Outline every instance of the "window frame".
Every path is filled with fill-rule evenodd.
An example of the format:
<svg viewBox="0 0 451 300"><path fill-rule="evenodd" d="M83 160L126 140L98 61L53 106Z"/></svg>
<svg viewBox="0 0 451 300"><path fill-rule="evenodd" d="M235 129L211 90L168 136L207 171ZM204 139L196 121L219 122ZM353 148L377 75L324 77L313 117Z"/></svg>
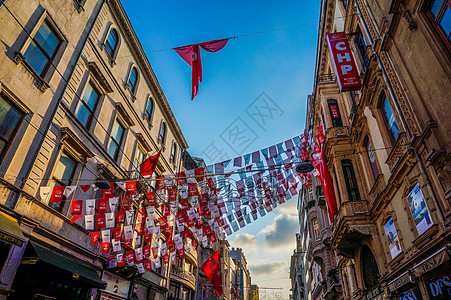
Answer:
<svg viewBox="0 0 451 300"><path fill-rule="evenodd" d="M36 86L41 92L45 92L49 86L48 82L49 82L58 66L59 63L68 44L68 40L59 28L56 23L49 14L47 10L43 9L41 14L34 23L33 29L27 34L22 45L19 50L15 52L13 60L16 64L22 64L33 76L36 82ZM44 22L46 22L54 33L60 40L59 47L55 50L54 54L48 64L48 68L42 74L38 74L28 62L25 58L24 54L29 47Z"/></svg>
<svg viewBox="0 0 451 300"><path fill-rule="evenodd" d="M443 28L440 24L447 9L447 8L451 10L451 1L449 0L444 0L436 16L435 17L431 10L433 3L436 1L434 0L431 1L427 1L427 2L424 7L424 9L427 15L431 22L439 33L442 39L446 42L448 46L451 46L451 31L446 37L446 33Z"/></svg>
<svg viewBox="0 0 451 300"><path fill-rule="evenodd" d="M377 178L381 173L376 154L374 150L374 147L370 138L369 134L368 134L364 137L363 142L363 146L365 154L365 159L368 163L371 170L371 174L373 175L373 181L374 183L377 179ZM369 145L370 146L371 144L372 151L374 158L374 162L371 162L370 153Z"/></svg>
<svg viewBox="0 0 451 300"><path fill-rule="evenodd" d="M327 100L327 104L329 111L329 113L331 121L332 127L343 127L343 122L338 102L336 99L329 99ZM334 105L335 105L337 109L338 118L334 118L333 115L331 106Z"/></svg>
<svg viewBox="0 0 451 300"><path fill-rule="evenodd" d="M113 27L109 30L104 43L105 50L109 56L109 57L113 59L114 58L119 45L119 36L118 32L116 28ZM114 32L116 36L116 42L114 46L115 47L111 47L111 43L110 45L109 40L110 35ZM109 52L108 47L108 45L111 49L111 53Z"/></svg>
<svg viewBox="0 0 451 300"><path fill-rule="evenodd" d="M100 89L98 85L93 78L90 78L85 85L83 92L82 97L79 97L79 104L78 102L76 113L74 114L77 120L82 124L85 129L89 131L92 126L92 122L93 118L96 118L95 114L96 114L99 104L101 101L103 96L105 95L101 88ZM96 102L92 110L92 112L85 100L84 97L86 93L87 87L90 85L92 88L98 95ZM88 111L89 112L90 112L86 125L83 124L79 119L77 115L78 115L80 108L81 105L84 105Z"/></svg>
<svg viewBox="0 0 451 300"><path fill-rule="evenodd" d="M167 131L167 126L164 120L162 120L160 124L160 128L158 134L158 143L161 143L163 146L164 147L166 139ZM162 137L162 131L164 125L164 132Z"/></svg>
<svg viewBox="0 0 451 300"><path fill-rule="evenodd" d="M152 118L153 116L155 103L152 97L150 95L147 100L144 112L144 115L145 119L150 123L148 124L152 124ZM150 103L151 107L149 112L148 108Z"/></svg>
<svg viewBox="0 0 451 300"><path fill-rule="evenodd" d="M11 97L1 89L0 90L0 97L19 113L21 116L16 126L11 134L9 141L6 143L5 141L5 147L0 153L0 163L4 161L3 160L7 154L16 137L17 133L22 125L22 123L26 116L28 112L24 111L20 106L19 108L16 102L17 101L13 101L12 97ZM0 136L0 140L3 140L2 136L1 138Z"/></svg>
<svg viewBox="0 0 451 300"><path fill-rule="evenodd" d="M398 122L397 115L393 109L392 104L391 106L390 100L385 91L382 91L379 96L379 108L381 111L382 116L384 121L384 126L387 131L388 134L392 145L395 145L397 141L401 135L402 132ZM397 127L399 132L397 137L396 139L394 133L392 130L390 126L389 121L387 118L385 108L385 102L387 102L390 108L394 118Z"/></svg>
<svg viewBox="0 0 451 300"><path fill-rule="evenodd" d="M341 163L343 174L343 178L345 182L346 189L348 198L348 201L361 201L360 189L359 188L357 179L354 166L352 160L348 159L344 159L340 161L342 162ZM345 169L345 167L352 167L350 168L351 174L351 178L348 178L347 173ZM350 180L355 186L355 188L351 188L350 185ZM353 197L353 192L357 192L356 193L357 198Z"/></svg>
<svg viewBox="0 0 451 300"><path fill-rule="evenodd" d="M176 163L177 151L177 145L175 141L172 142L172 143L170 155L169 162L172 162L174 164Z"/></svg>
<svg viewBox="0 0 451 300"><path fill-rule="evenodd" d="M130 69L128 76L127 75L126 88L129 90L133 97L133 101L134 99L134 98L137 93L138 86L139 82L139 72L137 67L133 64ZM135 71L135 80L133 84L131 82L131 76L133 71Z"/></svg>
<svg viewBox="0 0 451 300"><path fill-rule="evenodd" d="M125 134L127 127L120 121L119 117L116 117L110 132L108 141L107 152L112 159L116 162L118 161L119 157L119 153L121 149L121 147L123 143ZM123 129L123 131L120 138L120 141L116 141L114 137L113 139L112 133L113 127L114 129L114 123L117 122ZM118 147L114 156L112 156L108 153L112 142L114 142Z"/></svg>
<svg viewBox="0 0 451 300"><path fill-rule="evenodd" d="M139 178L140 175L139 166L145 160L147 155L142 146L138 143L137 144L133 160L131 176L129 176L133 179L135 179ZM140 162L137 158L138 150L142 157L141 161ZM137 163L137 166L135 166L135 163Z"/></svg>

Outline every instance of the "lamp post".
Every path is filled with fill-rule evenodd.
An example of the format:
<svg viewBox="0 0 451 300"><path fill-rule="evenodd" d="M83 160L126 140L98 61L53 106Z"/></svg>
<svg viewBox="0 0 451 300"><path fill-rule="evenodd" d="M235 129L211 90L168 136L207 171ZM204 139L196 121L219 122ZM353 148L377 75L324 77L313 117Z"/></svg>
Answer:
<svg viewBox="0 0 451 300"><path fill-rule="evenodd" d="M297 165L295 169L297 173L303 174L311 172L314 168L313 163L312 165L308 159L305 160Z"/></svg>

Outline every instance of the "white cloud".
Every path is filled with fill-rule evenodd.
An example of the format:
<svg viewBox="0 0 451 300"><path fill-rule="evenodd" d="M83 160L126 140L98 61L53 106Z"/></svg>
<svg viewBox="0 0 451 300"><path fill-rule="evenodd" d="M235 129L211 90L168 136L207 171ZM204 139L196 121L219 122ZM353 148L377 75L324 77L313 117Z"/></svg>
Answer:
<svg viewBox="0 0 451 300"><path fill-rule="evenodd" d="M286 266L286 262L282 261L275 261L271 262L254 265L250 265L249 269L250 269L252 275L258 276L263 275L279 274L281 273L281 269L285 267Z"/></svg>
<svg viewBox="0 0 451 300"><path fill-rule="evenodd" d="M256 247L257 245L257 241L255 236L251 234L245 233L241 234L238 234L236 235L234 240L229 242L235 247L248 249L251 247Z"/></svg>
<svg viewBox="0 0 451 300"><path fill-rule="evenodd" d="M259 234L264 234L264 245L271 248L274 248L289 245L287 244L292 244L295 238L295 234L299 232L298 216L294 215L282 214L276 217L273 224L268 226L262 230Z"/></svg>

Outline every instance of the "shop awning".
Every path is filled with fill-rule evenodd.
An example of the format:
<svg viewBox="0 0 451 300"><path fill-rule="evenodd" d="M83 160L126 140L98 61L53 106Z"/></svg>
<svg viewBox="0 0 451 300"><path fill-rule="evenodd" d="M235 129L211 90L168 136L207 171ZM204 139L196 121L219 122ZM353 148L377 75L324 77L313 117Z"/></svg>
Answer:
<svg viewBox="0 0 451 300"><path fill-rule="evenodd" d="M4 213L0 212L0 240L7 242L16 246L22 247L25 241L25 237L24 237L16 219Z"/></svg>
<svg viewBox="0 0 451 300"><path fill-rule="evenodd" d="M103 289L106 284L100 279L95 270L89 267L51 251L35 244L32 245L37 255L39 260L52 265L68 272L71 273L74 279L81 280L95 287Z"/></svg>

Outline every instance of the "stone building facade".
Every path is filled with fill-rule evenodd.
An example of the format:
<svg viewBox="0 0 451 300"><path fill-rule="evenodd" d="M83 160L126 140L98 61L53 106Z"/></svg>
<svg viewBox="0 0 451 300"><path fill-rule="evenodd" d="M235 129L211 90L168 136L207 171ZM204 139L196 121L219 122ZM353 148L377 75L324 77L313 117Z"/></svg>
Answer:
<svg viewBox="0 0 451 300"><path fill-rule="evenodd" d="M412 0L408 1L322 0L314 89L307 118L308 126L316 136L318 126L323 125L325 133L325 156L332 181L338 209L331 223L327 217L326 209L320 195L320 184L313 179L308 189L304 188L299 212L304 226L309 230L303 232L306 282L311 298L360 299L447 299L451 296L441 283L450 275L450 177L451 126L447 114L450 110L451 66L450 20L451 8L449 1ZM359 91L340 92L326 34L345 31L363 85ZM315 234L321 236L317 244L311 241ZM310 280L317 281L316 285L309 285ZM329 293L331 287L336 287L334 293Z"/></svg>
<svg viewBox="0 0 451 300"><path fill-rule="evenodd" d="M156 171L157 175L172 174L183 169L188 146L128 18L119 0L32 1L6 1L0 8L0 19L4 28L1 32L0 109L1 134L0 149L0 238L1 254L0 299L31 299L37 294L75 299L123 299L129 297L140 299L164 299L172 290L181 299L193 299L198 255L194 250L181 261L138 276L135 268L105 271L106 262L98 244L92 246L89 234L78 222L71 223L71 200L87 196L78 190L59 204L41 200L40 187L60 185L88 185L100 180L112 182L139 178L138 166L144 159L162 149L162 154ZM96 199L100 191L91 190L89 198Z"/></svg>

